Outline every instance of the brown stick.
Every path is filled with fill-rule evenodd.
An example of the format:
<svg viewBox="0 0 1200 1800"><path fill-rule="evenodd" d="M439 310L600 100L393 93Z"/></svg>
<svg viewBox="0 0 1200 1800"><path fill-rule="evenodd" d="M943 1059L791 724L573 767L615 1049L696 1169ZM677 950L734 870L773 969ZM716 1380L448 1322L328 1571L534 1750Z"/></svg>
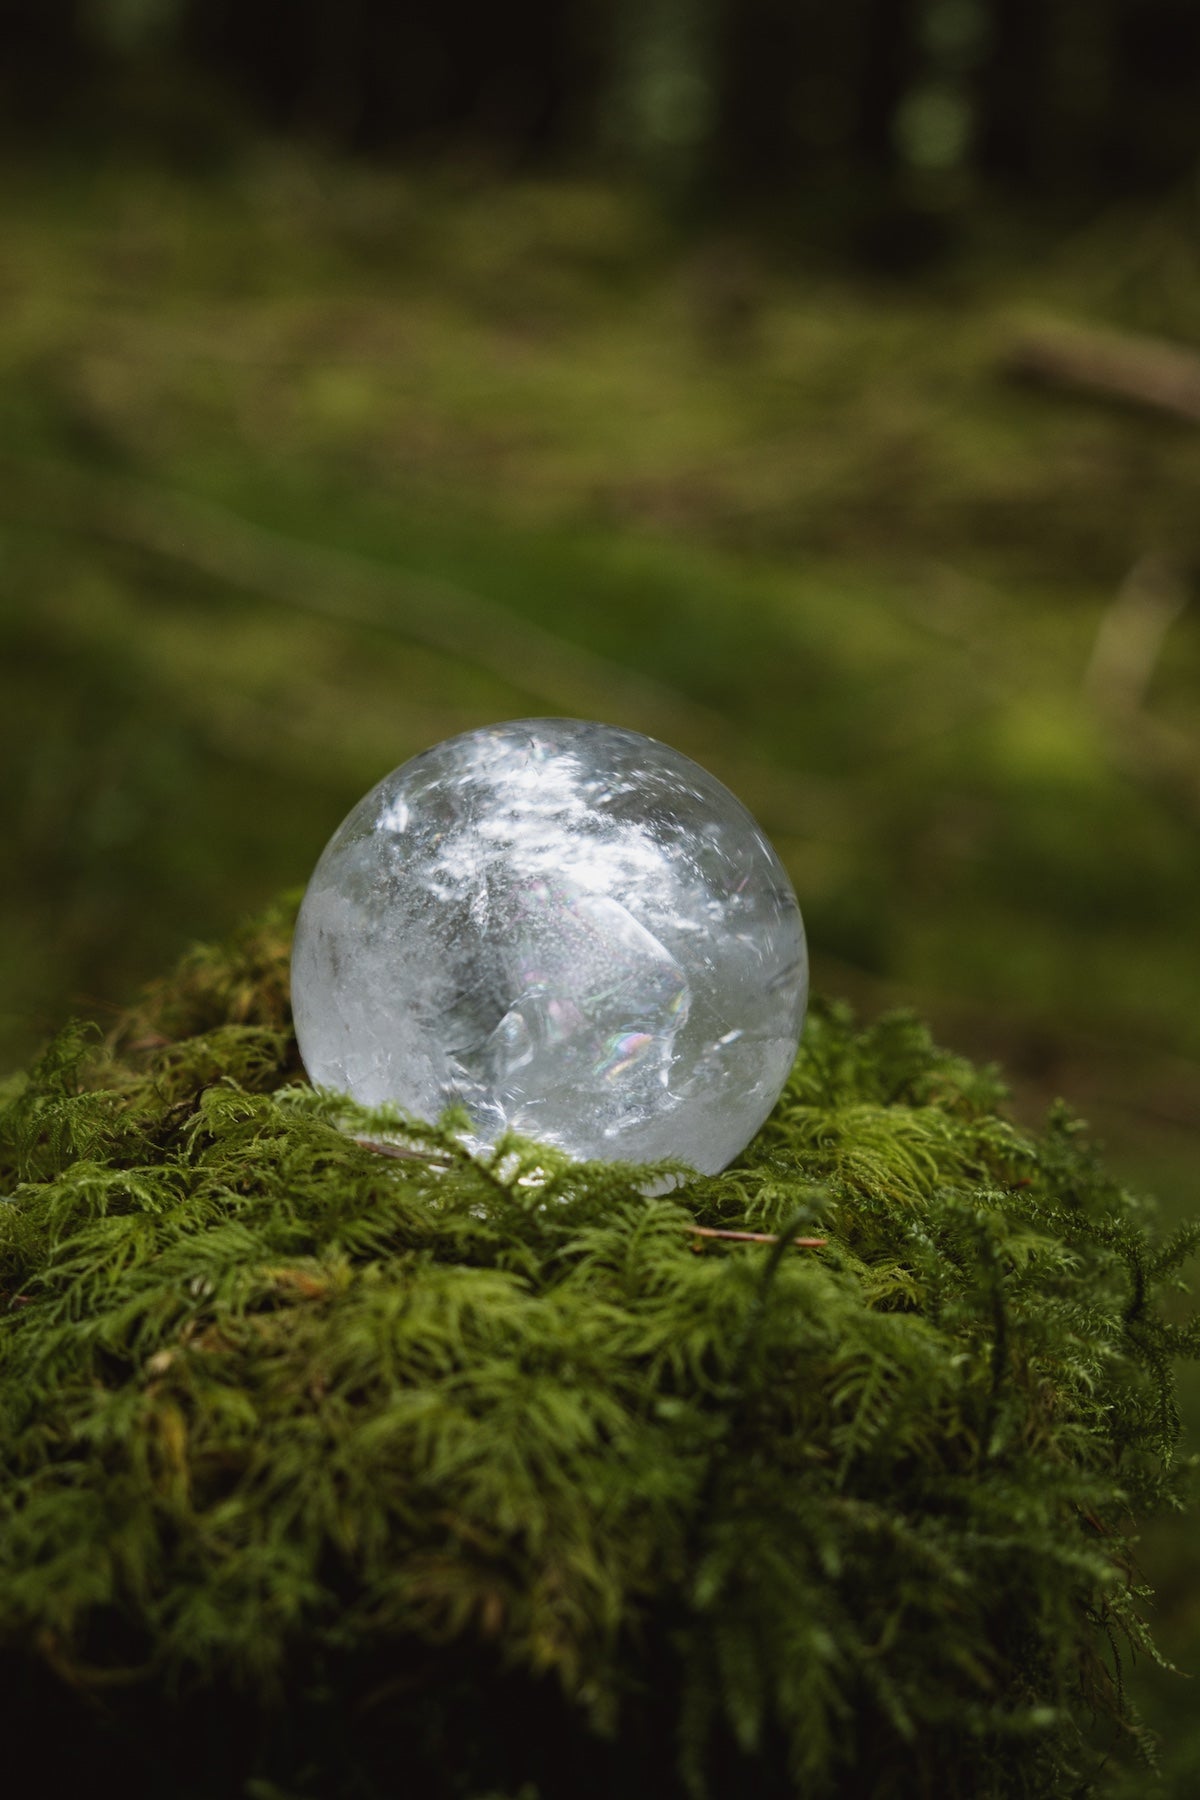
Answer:
<svg viewBox="0 0 1200 1800"><path fill-rule="evenodd" d="M712 1228L689 1224L684 1228L695 1237L775 1244L780 1241L778 1235L731 1229ZM795 1247L806 1248L821 1248L826 1246L828 1240L823 1237L797 1237L792 1240Z"/></svg>
<svg viewBox="0 0 1200 1800"><path fill-rule="evenodd" d="M1025 326L1007 352L1004 361L1012 375L1052 385L1080 388L1107 397L1166 412L1200 425L1200 355L1185 347L1156 339L1061 322Z"/></svg>
<svg viewBox="0 0 1200 1800"><path fill-rule="evenodd" d="M431 1166L449 1167L450 1158L440 1154L422 1151L406 1146L356 1136L353 1140L358 1146L383 1156L398 1160L415 1161Z"/></svg>
<svg viewBox="0 0 1200 1800"><path fill-rule="evenodd" d="M1124 721L1140 713L1169 629L1186 609L1190 594L1183 570L1168 555L1151 551L1141 556L1103 614L1084 679L1084 691L1108 716Z"/></svg>

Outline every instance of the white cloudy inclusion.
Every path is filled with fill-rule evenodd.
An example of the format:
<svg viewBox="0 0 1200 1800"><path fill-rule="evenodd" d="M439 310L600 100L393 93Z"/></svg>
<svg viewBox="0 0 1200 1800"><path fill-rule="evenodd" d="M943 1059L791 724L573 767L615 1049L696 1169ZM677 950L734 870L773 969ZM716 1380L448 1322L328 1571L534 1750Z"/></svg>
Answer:
<svg viewBox="0 0 1200 1800"><path fill-rule="evenodd" d="M707 1173L723 1168L753 1136L779 1095L796 1053L807 997L807 957L801 916L786 874L762 831L729 790L689 758L636 732L572 720L528 720L491 727L446 741L389 774L347 817L322 854L301 907L292 956L293 1006L301 1054L312 1081L371 1105L389 1100L418 1117L435 1120L451 1103L466 1108L476 1144L491 1144L508 1127L580 1157L643 1161L674 1156Z"/></svg>

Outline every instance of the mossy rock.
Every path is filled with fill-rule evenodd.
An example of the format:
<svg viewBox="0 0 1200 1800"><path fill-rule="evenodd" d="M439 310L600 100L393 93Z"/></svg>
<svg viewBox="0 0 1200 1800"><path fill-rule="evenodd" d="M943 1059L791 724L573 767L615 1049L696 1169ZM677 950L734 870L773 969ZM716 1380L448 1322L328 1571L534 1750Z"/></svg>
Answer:
<svg viewBox="0 0 1200 1800"><path fill-rule="evenodd" d="M737 1166L650 1197L646 1170L578 1164L516 1141L473 1161L446 1130L353 1111L303 1085L287 1012L287 905L222 949L195 952L100 1045L71 1030L0 1094L0 1673L42 1792L66 1791L105 1764L128 1796L580 1800L826 1796L1061 1796L1102 1790L1106 1768L1143 1745L1120 1680L1130 1653L1151 1653L1132 1548L1139 1520L1180 1500L1171 1366L1199 1344L1171 1296L1197 1231L1157 1242L1146 1206L1116 1186L1061 1110L1035 1140L1006 1120L999 1081L935 1047L919 1021L898 1014L859 1030L842 1007L816 1007L784 1099Z"/></svg>

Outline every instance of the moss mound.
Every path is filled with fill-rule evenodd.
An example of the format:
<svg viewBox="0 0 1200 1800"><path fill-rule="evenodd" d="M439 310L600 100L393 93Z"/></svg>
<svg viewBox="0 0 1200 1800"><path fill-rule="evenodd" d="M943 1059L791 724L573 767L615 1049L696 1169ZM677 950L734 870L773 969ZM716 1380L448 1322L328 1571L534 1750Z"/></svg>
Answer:
<svg viewBox="0 0 1200 1800"><path fill-rule="evenodd" d="M998 1081L934 1047L920 1023L899 1015L860 1031L840 1007L816 1010L785 1098L737 1167L649 1198L646 1171L569 1163L517 1141L473 1162L446 1131L346 1109L303 1086L288 1025L286 905L224 949L196 951L100 1045L70 1030L0 1096L0 1671L49 1792L110 1763L128 1795L566 1800L824 1796L1055 1796L1093 1791L1139 1733L1121 1694L1123 1660L1149 1646L1132 1547L1138 1519L1178 1500L1171 1365L1200 1341L1164 1301L1199 1233L1155 1241L1144 1206L1115 1186L1063 1113L1034 1141L1004 1120Z"/></svg>

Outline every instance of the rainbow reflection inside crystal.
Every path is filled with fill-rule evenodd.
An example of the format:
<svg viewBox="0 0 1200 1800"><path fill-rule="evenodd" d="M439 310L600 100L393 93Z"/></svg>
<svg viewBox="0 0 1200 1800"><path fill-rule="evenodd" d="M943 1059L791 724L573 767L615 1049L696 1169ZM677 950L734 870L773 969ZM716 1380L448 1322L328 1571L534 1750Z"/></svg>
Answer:
<svg viewBox="0 0 1200 1800"><path fill-rule="evenodd" d="M467 1110L475 1145L492 1144L508 1128L581 1157L641 1161L674 1156L707 1173L723 1168L745 1146L773 1107L795 1057L807 996L807 955L800 913L787 876L761 829L727 789L691 759L641 734L589 722L535 719L499 725L447 740L388 775L339 826L317 865L300 911L292 964L293 1006L301 1054L312 1081L371 1105L388 1101L429 1120L453 1103Z"/></svg>

